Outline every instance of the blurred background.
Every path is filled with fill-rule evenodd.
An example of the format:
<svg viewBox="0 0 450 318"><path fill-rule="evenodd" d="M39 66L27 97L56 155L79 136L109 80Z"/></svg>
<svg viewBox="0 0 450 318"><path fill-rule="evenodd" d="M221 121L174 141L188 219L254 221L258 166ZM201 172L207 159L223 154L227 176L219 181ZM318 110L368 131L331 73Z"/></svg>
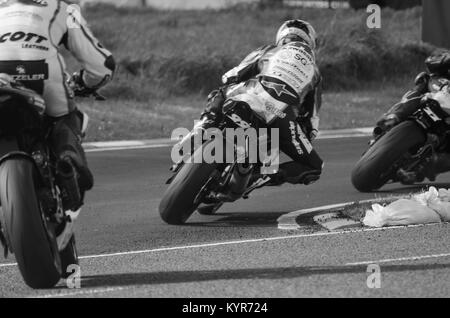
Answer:
<svg viewBox="0 0 450 318"><path fill-rule="evenodd" d="M92 119L89 140L169 137L175 127L190 128L204 106L207 93L219 85L222 74L237 64L250 52L260 46L273 43L277 29L286 19L299 18L310 21L319 33L317 61L324 78L325 93L321 116L321 129L363 127L372 126L380 115L400 99L404 92L412 86L416 74L424 68L424 59L438 47L422 41L422 1L408 0L377 1L355 0L346 1L258 0L82 0L82 9L94 32L102 43L113 52L119 65L115 81L102 92L110 99L105 103L83 101L81 107L89 113ZM370 1L382 5L381 29L369 29L366 22L368 15L365 9ZM72 59L69 63L76 70L75 63Z"/></svg>

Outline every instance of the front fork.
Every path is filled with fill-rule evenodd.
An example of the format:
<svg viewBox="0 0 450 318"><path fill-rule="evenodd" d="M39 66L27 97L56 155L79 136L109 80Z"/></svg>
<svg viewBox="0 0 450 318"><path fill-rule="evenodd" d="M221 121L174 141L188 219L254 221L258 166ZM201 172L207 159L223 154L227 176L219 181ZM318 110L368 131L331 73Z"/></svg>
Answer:
<svg viewBox="0 0 450 318"><path fill-rule="evenodd" d="M223 201L234 201L240 198L244 194L248 187L254 168L253 164L235 164L231 175L228 184L226 193L220 194L219 195Z"/></svg>

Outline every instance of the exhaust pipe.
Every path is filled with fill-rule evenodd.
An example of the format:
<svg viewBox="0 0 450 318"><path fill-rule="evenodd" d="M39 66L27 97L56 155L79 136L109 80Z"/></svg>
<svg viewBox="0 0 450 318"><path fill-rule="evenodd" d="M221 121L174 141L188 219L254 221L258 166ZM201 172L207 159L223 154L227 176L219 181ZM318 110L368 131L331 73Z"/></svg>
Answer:
<svg viewBox="0 0 450 318"><path fill-rule="evenodd" d="M78 184L77 175L76 171L69 157L65 157L57 162L56 169L57 178L57 182L61 189L62 195L62 201L64 210L69 211L67 210L75 211L79 209L82 205L82 201L80 191Z"/></svg>

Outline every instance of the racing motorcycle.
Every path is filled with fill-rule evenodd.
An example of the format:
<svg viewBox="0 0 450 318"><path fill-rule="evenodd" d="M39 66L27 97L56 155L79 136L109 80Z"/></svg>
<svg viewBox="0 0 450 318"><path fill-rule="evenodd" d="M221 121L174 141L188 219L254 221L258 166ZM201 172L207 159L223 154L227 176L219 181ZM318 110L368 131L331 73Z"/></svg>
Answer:
<svg viewBox="0 0 450 318"><path fill-rule="evenodd" d="M232 152L232 160L223 160L223 162L205 162L205 153L210 145L215 140L203 140L200 136L201 146L190 153L185 153L183 157L171 167L172 175L166 183L170 185L164 194L159 206L159 211L162 218L166 223L174 225L184 224L191 215L197 210L200 214L207 215L214 214L225 202L233 202L242 198L247 199L251 192L264 186L277 185L270 176L278 171L278 147L271 148L278 136L274 137L269 130L259 130L267 125L256 112L261 112L261 108L257 109L250 103L240 100L229 98L224 103L222 120L217 126L219 137L223 139L224 148ZM251 139L246 137L245 142L237 143L234 137L229 134L230 128L247 130L252 128L258 132L257 138L257 145L253 144ZM190 143L202 132L202 122L200 121L191 132L182 139L173 149L184 149L183 145ZM270 153L266 156L258 156L258 160L251 160L251 147L270 149ZM245 83L226 87L226 96L233 95L232 91ZM265 107L265 110L275 114L274 109ZM282 108L276 112L282 112Z"/></svg>
<svg viewBox="0 0 450 318"><path fill-rule="evenodd" d="M44 114L46 106L41 96L12 80L6 74L0 74L3 83L0 87L0 239L4 249L4 256L7 257L9 252L14 254L25 283L32 288L52 288L60 279L69 277L70 265L78 265L78 258L75 237L73 233L73 222L79 212L80 193L75 170L70 162L56 159L46 140L48 132ZM85 125L88 119L86 115Z"/></svg>
<svg viewBox="0 0 450 318"><path fill-rule="evenodd" d="M400 182L404 184L410 184L416 182L422 182L425 178L423 172L425 168L432 160L434 155L449 151L450 143L449 133L450 127L450 81L444 78L436 77L431 77L429 84L429 92L422 99L419 109L404 121L400 122L392 111L385 114L374 129L373 138L369 144L369 148L356 164L352 171L351 179L355 188L363 193L377 190L389 182Z"/></svg>

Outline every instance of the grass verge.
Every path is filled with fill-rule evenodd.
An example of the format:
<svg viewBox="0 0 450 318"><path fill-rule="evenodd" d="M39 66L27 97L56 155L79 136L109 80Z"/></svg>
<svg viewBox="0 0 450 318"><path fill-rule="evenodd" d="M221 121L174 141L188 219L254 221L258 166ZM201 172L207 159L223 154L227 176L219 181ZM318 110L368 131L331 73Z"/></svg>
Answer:
<svg viewBox="0 0 450 318"><path fill-rule="evenodd" d="M87 9L86 15L95 33L103 44L113 51L119 65L115 79L103 92L109 99L104 103L81 101L81 107L91 115L92 120L88 140L101 140L169 137L172 130L177 127L191 127L205 103L205 97L210 90L217 87L222 74L235 65L249 52L262 45L273 42L277 28L287 19L302 18L310 21L319 32L318 63L324 78L325 87L324 104L321 113L322 129L347 128L373 125L379 116L391 105L398 101L404 92L410 85L416 73L423 68L423 59L434 49L420 42L421 8L415 8L402 11L382 10L382 30L369 30L366 25L367 14L363 11L318 9L314 8L285 8L237 7L224 10L184 11L159 11L148 9L117 8L102 5ZM68 59L71 70L77 69L75 61Z"/></svg>

